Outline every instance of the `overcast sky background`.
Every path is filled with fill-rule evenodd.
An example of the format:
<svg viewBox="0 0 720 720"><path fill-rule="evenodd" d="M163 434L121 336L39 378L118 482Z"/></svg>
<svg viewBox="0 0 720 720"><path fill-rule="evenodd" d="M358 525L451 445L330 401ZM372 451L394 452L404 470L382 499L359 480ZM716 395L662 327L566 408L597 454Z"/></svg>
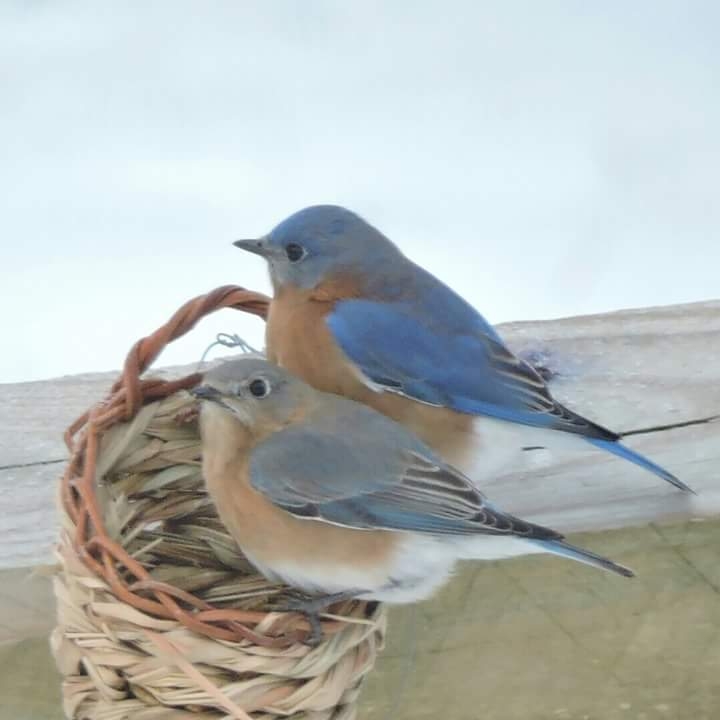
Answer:
<svg viewBox="0 0 720 720"><path fill-rule="evenodd" d="M264 233L289 213L309 204L332 201L355 209L477 306L493 322L554 317L720 297L720 2L607 1L601 2L254 2L4 2L0 5L0 274L3 350L0 356L0 383L119 367L131 343L160 325L184 300L227 282L269 290L262 262L231 247L232 239ZM217 331L237 332L261 346L262 322L225 310L163 355L162 364L196 361Z"/></svg>

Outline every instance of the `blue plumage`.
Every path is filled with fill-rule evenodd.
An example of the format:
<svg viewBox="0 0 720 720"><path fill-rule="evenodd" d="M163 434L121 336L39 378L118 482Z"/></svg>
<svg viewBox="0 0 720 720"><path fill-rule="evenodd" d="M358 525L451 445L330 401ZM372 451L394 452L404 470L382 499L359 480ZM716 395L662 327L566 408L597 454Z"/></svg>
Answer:
<svg viewBox="0 0 720 720"><path fill-rule="evenodd" d="M446 407L471 415L483 415L510 422L568 432L582 436L595 446L644 468L683 490L691 489L664 469L619 443L619 436L564 407L552 398L545 382L528 364L512 355L494 331L488 335L486 321L477 313L469 314L464 304L456 303L454 293L443 285L434 288L432 308L444 307L450 314L454 306L462 309L462 329L458 331L458 315L451 315L448 324L426 319L431 307L405 302L386 303L381 300L355 299L339 302L326 320L334 338L352 363L375 384L423 402Z"/></svg>
<svg viewBox="0 0 720 720"><path fill-rule="evenodd" d="M245 356L209 370L193 393L203 401L201 421L205 478L221 517L250 560L269 577L285 581L304 590L407 603L424 598L445 580L458 559L494 559L522 553L530 542L536 550L558 554L628 576L633 574L626 568L591 552L567 545L561 533L511 515L490 502L470 478L446 462L406 427L368 407L335 394L318 392L282 368L260 357Z"/></svg>
<svg viewBox="0 0 720 720"><path fill-rule="evenodd" d="M461 333L441 325L429 328L422 313L409 304L389 304L373 300L349 300L338 303L327 321L335 339L351 361L374 383L385 385L389 379L393 384L388 388L423 402L445 406L467 414L486 415L507 421L612 439L617 436L583 419L561 406L551 398L544 382L530 366L514 357L499 340L486 334L482 317L478 315L473 325L466 325Z"/></svg>
<svg viewBox="0 0 720 720"><path fill-rule="evenodd" d="M641 467L683 490L695 493L692 489L673 475L663 468L635 451L632 450L618 441L609 441L597 438L588 438L588 441L595 446L612 454L620 458L624 459Z"/></svg>
<svg viewBox="0 0 720 720"><path fill-rule="evenodd" d="M526 362L514 356L491 325L470 304L427 271L411 262L381 232L347 209L329 205L306 208L288 218L260 241L238 241L240 247L265 256L269 261L274 287L289 285L310 290L329 280L351 278L352 297L338 300L326 320L333 337L353 366L375 387L421 402L444 407L470 415L480 415L533 427L561 431L580 436L597 447L639 465L683 490L691 489L667 471L617 442L620 436L559 404L551 395L544 379Z"/></svg>
<svg viewBox="0 0 720 720"><path fill-rule="evenodd" d="M544 551L558 556L577 561L590 566L599 568L629 577L634 577L633 571L608 559L584 549L572 545L562 540L531 540L530 542L540 547Z"/></svg>

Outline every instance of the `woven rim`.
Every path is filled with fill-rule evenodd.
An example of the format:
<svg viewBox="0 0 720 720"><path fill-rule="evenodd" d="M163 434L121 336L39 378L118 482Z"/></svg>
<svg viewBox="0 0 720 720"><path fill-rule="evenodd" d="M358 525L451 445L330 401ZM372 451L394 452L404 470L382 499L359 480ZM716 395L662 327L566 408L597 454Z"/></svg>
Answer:
<svg viewBox="0 0 720 720"><path fill-rule="evenodd" d="M114 424L132 420L145 404L165 398L180 390L189 389L199 382L201 374L196 372L176 380L141 377L168 344L191 330L201 318L223 308L232 308L265 318L271 301L267 296L236 286L223 286L187 302L158 330L137 342L128 353L121 376L113 385L107 398L84 413L66 431L65 440L71 455L61 482L61 502L74 530L69 538L77 555L91 572L105 581L116 597L133 608L160 618L176 620L194 632L218 640L234 642L245 640L264 647L289 648L309 631L307 621L300 615L277 613L278 622L268 625L266 612L216 607L186 591L152 579L148 571L108 534L95 489L99 440ZM322 630L330 635L339 632L343 623L325 619ZM262 622L264 633L254 630Z"/></svg>

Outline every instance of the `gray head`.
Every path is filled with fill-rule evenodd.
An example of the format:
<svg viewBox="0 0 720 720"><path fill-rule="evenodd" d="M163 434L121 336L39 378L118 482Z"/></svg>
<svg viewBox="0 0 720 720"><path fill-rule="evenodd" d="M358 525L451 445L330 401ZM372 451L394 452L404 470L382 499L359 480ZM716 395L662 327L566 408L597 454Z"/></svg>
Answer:
<svg viewBox="0 0 720 720"><path fill-rule="evenodd" d="M362 277L385 263L392 258L403 257L396 246L377 230L357 215L339 206L319 205L306 208L292 215L279 224L267 235L257 239L235 241L235 246L263 257L268 261L272 281L275 288L290 284L307 289L315 287L321 281L335 276L344 275Z"/></svg>
<svg viewBox="0 0 720 720"><path fill-rule="evenodd" d="M274 430L286 425L305 411L314 391L302 381L279 367L256 355L247 355L224 363L204 373L202 384L193 389L192 394L205 402L207 410L225 412L247 427L256 427Z"/></svg>

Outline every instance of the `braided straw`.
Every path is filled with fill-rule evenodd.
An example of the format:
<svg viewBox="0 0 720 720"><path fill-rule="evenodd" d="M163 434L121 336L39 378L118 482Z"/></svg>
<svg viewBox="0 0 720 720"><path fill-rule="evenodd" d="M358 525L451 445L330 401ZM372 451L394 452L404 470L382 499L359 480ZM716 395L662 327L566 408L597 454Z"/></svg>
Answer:
<svg viewBox="0 0 720 720"><path fill-rule="evenodd" d="M187 390L200 382L199 372L173 380L141 377L167 344L189 332L202 317L227 306L265 318L270 299L237 286L225 286L185 303L162 327L130 348L122 373L105 400L91 408L70 426L64 436L71 455L60 486L61 534L58 548L61 570L54 580L59 620L50 642L63 679L65 716L79 720L200 720L223 717L264 719L287 717L308 720L348 720L355 716L356 701L364 676L372 669L385 633L385 613L378 604L353 601L338 605L322 620L323 642L315 649L303 644L311 628L301 615L273 611L273 605L287 600L289 589L269 583L249 565L219 520L202 482L196 404Z"/></svg>

